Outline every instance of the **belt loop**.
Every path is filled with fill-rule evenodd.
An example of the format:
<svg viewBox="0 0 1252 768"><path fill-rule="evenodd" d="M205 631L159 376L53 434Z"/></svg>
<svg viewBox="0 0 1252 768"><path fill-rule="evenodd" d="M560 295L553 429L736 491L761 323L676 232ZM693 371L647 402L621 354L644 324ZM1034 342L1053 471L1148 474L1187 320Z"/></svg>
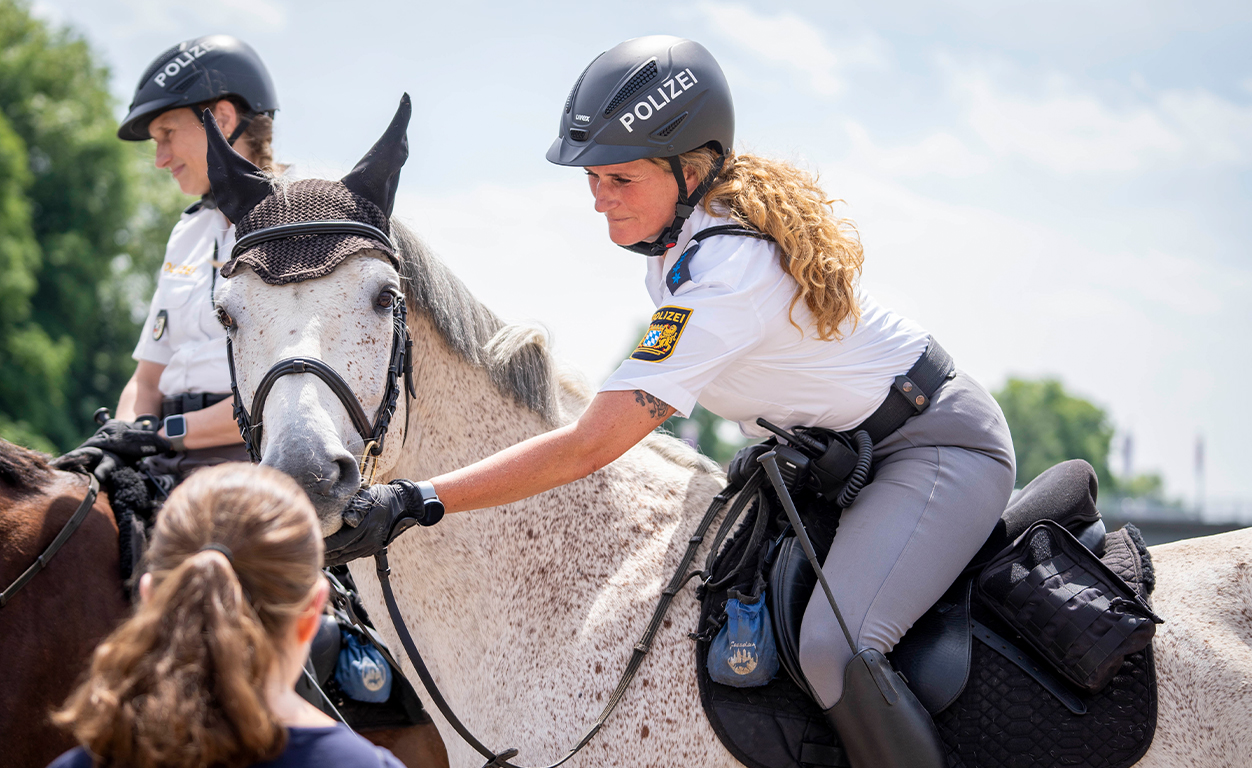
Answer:
<svg viewBox="0 0 1252 768"><path fill-rule="evenodd" d="M919 414L928 408L930 403L929 399L919 386L912 381L907 375L898 375L893 382L893 388L900 392Z"/></svg>

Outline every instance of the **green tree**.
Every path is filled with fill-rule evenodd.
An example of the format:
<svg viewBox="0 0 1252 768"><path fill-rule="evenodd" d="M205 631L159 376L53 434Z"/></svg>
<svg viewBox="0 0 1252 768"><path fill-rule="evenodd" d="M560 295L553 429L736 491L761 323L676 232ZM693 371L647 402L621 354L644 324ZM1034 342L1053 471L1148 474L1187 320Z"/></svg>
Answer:
<svg viewBox="0 0 1252 768"><path fill-rule="evenodd" d="M139 304L146 300L174 214L184 203L168 179L161 180L149 168L152 149L118 141L112 100L107 88L108 73L82 39L67 29L53 29L31 16L28 5L20 0L0 0L0 193L0 400L0 435L44 449L73 447L92 430L91 414L97 406L114 404L135 363L128 357L139 331Z"/></svg>
<svg viewBox="0 0 1252 768"><path fill-rule="evenodd" d="M1002 389L994 394L1004 412L1011 431L1017 460L1017 484L1020 488L1053 464L1070 459L1084 459L1094 467L1101 489L1114 490L1117 485L1110 472L1108 458L1114 429L1105 411L1085 400L1067 393L1060 382L1054 379L1032 381L1010 378Z"/></svg>

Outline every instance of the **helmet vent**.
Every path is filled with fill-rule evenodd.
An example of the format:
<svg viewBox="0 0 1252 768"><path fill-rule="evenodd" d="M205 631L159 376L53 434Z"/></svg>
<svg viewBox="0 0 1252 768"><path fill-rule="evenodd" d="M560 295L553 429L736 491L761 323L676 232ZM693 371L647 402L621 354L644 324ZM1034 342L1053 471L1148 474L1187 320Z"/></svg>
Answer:
<svg viewBox="0 0 1252 768"><path fill-rule="evenodd" d="M641 89L658 75L658 66L654 57L631 77L628 81L618 92L606 108L604 113L604 117L609 117L626 102L638 93Z"/></svg>
<svg viewBox="0 0 1252 768"><path fill-rule="evenodd" d="M666 138L673 134L684 121L688 117L689 113L684 112L656 131L654 135L659 138Z"/></svg>
<svg viewBox="0 0 1252 768"><path fill-rule="evenodd" d="M171 47L159 56L155 60L144 73L140 79L140 87L154 76L159 70L163 68L174 55L180 51L182 43Z"/></svg>
<svg viewBox="0 0 1252 768"><path fill-rule="evenodd" d="M180 94L184 93L195 84L200 77L202 73L193 71L191 74L169 88L169 92Z"/></svg>
<svg viewBox="0 0 1252 768"><path fill-rule="evenodd" d="M569 129L569 135L571 140L578 142L586 141L589 135L588 130L574 129Z"/></svg>
<svg viewBox="0 0 1252 768"><path fill-rule="evenodd" d="M599 57L597 59L592 61L584 70L572 88L566 102L565 109L566 114L570 113L572 107L572 103L579 88L587 72Z"/></svg>

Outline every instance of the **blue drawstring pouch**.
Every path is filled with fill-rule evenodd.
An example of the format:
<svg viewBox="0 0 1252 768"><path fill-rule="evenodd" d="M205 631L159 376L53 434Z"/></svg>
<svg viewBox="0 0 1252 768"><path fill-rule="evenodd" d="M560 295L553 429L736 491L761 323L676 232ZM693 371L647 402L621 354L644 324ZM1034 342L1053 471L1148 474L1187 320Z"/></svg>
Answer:
<svg viewBox="0 0 1252 768"><path fill-rule="evenodd" d="M382 655L370 642L360 639L354 632L343 632L343 646L340 652L335 671L335 678L343 692L354 700L370 703L381 703L389 700L392 684L392 672Z"/></svg>
<svg viewBox="0 0 1252 768"><path fill-rule="evenodd" d="M726 622L712 641L707 658L707 668L712 680L718 683L738 688L763 686L773 679L779 668L779 663L770 616L766 609L763 594L749 598L732 589L726 608Z"/></svg>

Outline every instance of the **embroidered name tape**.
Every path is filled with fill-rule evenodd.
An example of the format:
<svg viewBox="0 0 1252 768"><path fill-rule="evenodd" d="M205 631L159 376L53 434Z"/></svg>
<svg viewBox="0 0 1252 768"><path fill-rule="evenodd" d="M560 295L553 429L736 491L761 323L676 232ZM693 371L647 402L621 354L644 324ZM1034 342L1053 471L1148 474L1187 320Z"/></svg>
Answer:
<svg viewBox="0 0 1252 768"><path fill-rule="evenodd" d="M692 313L691 309L669 306L659 309L653 316L647 332L636 349L631 355L631 359L654 362L663 360L671 355Z"/></svg>

